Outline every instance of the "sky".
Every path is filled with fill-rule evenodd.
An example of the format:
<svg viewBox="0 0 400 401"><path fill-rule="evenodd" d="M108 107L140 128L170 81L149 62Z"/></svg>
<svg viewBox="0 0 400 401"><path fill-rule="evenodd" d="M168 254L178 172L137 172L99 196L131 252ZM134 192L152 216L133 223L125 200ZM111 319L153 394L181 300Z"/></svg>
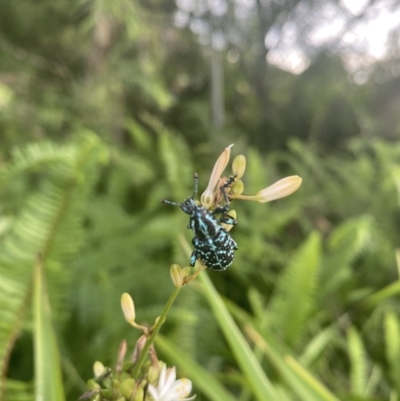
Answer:
<svg viewBox="0 0 400 401"><path fill-rule="evenodd" d="M326 48L334 53L339 52L346 68L355 78L356 83L362 84L367 78L375 63L388 57L392 48L388 43L389 34L395 31L400 32L400 4L396 1L377 1L369 7L361 19L357 19L363 12L370 1L364 0L342 0L339 8L334 1L321 1L318 6L317 14L318 18L314 19L312 26L306 31L306 40L308 44L317 48ZM300 74L307 68L311 60L309 52L297 43L301 26L298 22L306 19L310 11L304 7L300 5L293 10L283 26L273 27L267 34L265 40L266 47L270 49L266 61L294 74ZM351 25L347 27L348 21L353 18Z"/></svg>
<svg viewBox="0 0 400 401"><path fill-rule="evenodd" d="M287 14L285 10L265 35L265 45L268 50L266 62L294 74L300 74L308 68L317 49L321 49L340 54L345 67L356 83L361 84L366 81L376 62L394 56L389 52L394 48L388 45L388 39L393 32L400 32L400 0L342 0L338 2L333 0L322 0L314 2L302 1ZM234 51L235 38L227 32L211 27L209 18L202 18L208 13L222 21L231 8L234 12L236 23L246 25L252 18L257 17L257 0L176 0L177 8L174 17L174 25L180 28L188 27L198 38L199 42L204 45L210 45L219 50L230 48L227 55L229 62L236 62L240 56L240 51ZM274 4L278 5L285 0L259 0L266 10ZM398 66L393 66L393 75L400 76L400 61ZM398 52L400 56L400 43Z"/></svg>

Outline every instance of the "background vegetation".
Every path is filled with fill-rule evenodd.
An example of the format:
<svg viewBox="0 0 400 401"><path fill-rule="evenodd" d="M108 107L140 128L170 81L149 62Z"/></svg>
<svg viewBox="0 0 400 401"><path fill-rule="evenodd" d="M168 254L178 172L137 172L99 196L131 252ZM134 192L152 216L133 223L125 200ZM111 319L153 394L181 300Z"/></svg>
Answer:
<svg viewBox="0 0 400 401"><path fill-rule="evenodd" d="M226 146L234 142L233 155L245 153L248 164L244 180L246 193L251 194L285 176L297 174L303 178L302 188L291 197L269 204L237 202L238 225L230 232L239 246L234 265L225 273L207 272L260 362L279 400L398 400L400 396L399 203L400 177L399 52L398 29L391 30L386 57L349 71L352 49L339 42L360 21L367 22L375 7L396 10L396 1L369 1L357 15L347 11L342 2L284 1L228 2L116 0L112 2L79 0L34 2L21 0L0 3L0 399L34 400L34 377L47 369L34 363L33 353L36 324L45 305L47 292L62 366L65 398L74 401L85 389L95 360L114 366L120 341L126 338L131 349L139 335L126 326L118 302L123 291L133 295L139 322L154 322L173 289L168 267L173 263L188 265L188 258L177 239L180 234L191 240L184 213L160 204L162 198L181 200L191 194L193 171L199 172L201 190L205 187L215 159ZM161 333L159 356L192 380L199 400L218 400L204 389L187 361L193 361L214 375L237 401L257 399L216 313L199 283L182 290ZM296 76L264 61L272 50L264 46L264 35L275 28L282 34L288 21L297 28L296 44L308 55L310 66ZM341 34L318 46L307 40L310 28L318 21L329 21L321 4L331 5L347 19ZM289 355L330 392L312 396L298 385L282 362ZM223 89L225 112L217 107ZM256 331L276 354L267 351ZM179 349L188 357L183 362L177 357ZM217 75L224 71L225 90ZM300 18L305 6L310 19ZM210 88L216 91L211 103ZM42 280L47 290L39 291Z"/></svg>

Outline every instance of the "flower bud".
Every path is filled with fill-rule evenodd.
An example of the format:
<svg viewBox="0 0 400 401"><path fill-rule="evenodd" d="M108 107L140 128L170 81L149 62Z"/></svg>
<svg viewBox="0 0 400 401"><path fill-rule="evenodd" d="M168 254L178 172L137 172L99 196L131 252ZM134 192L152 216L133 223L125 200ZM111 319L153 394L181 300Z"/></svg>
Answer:
<svg viewBox="0 0 400 401"><path fill-rule="evenodd" d="M93 369L94 375L96 378L102 376L106 371L105 367L104 366L100 361L96 361L93 366Z"/></svg>
<svg viewBox="0 0 400 401"><path fill-rule="evenodd" d="M300 187L302 182L302 178L298 176L290 176L285 178L278 181L272 185L258 192L255 197L258 202L263 203L269 202L278 199L288 196L294 192Z"/></svg>
<svg viewBox="0 0 400 401"><path fill-rule="evenodd" d="M100 394L102 397L98 399L100 401L106 399L110 399L113 393L110 389L102 389L100 392Z"/></svg>
<svg viewBox="0 0 400 401"><path fill-rule="evenodd" d="M143 349L147 340L147 338L145 335L141 335L143 336L140 336L135 345L133 353L130 359L130 361L134 363L138 360Z"/></svg>
<svg viewBox="0 0 400 401"><path fill-rule="evenodd" d="M138 387L136 394L133 400L134 401L143 401L144 399L144 391L142 387Z"/></svg>
<svg viewBox="0 0 400 401"><path fill-rule="evenodd" d="M182 269L178 264L173 264L170 269L170 273L173 284L178 288L181 288L183 285L183 279L184 277Z"/></svg>
<svg viewBox="0 0 400 401"><path fill-rule="evenodd" d="M122 381L122 382L119 389L121 393L126 399L130 399L132 396L135 389L135 380L132 378L127 378Z"/></svg>
<svg viewBox="0 0 400 401"><path fill-rule="evenodd" d="M214 194L214 190L217 183L221 175L225 169L229 161L231 150L233 144L224 149L224 150L219 157L216 162L213 169L208 185L206 189L201 196L201 203L205 208L210 208L213 202Z"/></svg>
<svg viewBox="0 0 400 401"><path fill-rule="evenodd" d="M121 305L123 312L125 318L128 323L134 323L135 321L135 312L134 303L131 297L128 293L124 293L121 297Z"/></svg>
<svg viewBox="0 0 400 401"><path fill-rule="evenodd" d="M242 177L245 171L246 165L246 159L244 155L239 155L234 158L232 165L232 171L236 178L239 179Z"/></svg>
<svg viewBox="0 0 400 401"><path fill-rule="evenodd" d="M95 381L96 380L91 379L89 380L88 380L87 384L87 388L90 390L97 390L101 389L101 388L100 384Z"/></svg>
<svg viewBox="0 0 400 401"><path fill-rule="evenodd" d="M161 369L165 364L164 362L160 361L159 360L157 365L151 365L148 370L147 372L147 376L148 382L153 383L153 384L157 382L160 374Z"/></svg>
<svg viewBox="0 0 400 401"><path fill-rule="evenodd" d="M123 367L124 362L127 351L127 344L126 340L122 340L119 347L118 354L116 369L119 372L121 372Z"/></svg>
<svg viewBox="0 0 400 401"><path fill-rule="evenodd" d="M186 267L182 269L182 271L183 277L187 277L189 275L190 271L190 267L188 266L186 266Z"/></svg>
<svg viewBox="0 0 400 401"><path fill-rule="evenodd" d="M230 193L234 195L239 195L243 193L244 189L244 185L242 181L240 180L239 180L234 183L234 184L230 189Z"/></svg>

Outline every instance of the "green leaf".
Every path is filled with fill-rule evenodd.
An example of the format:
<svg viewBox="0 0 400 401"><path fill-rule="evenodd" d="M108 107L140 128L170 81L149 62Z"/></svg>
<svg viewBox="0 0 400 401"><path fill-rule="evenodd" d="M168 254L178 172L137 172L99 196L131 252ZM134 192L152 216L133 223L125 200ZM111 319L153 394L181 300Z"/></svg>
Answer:
<svg viewBox="0 0 400 401"><path fill-rule="evenodd" d="M60 359L55 333L52 326L50 305L43 275L42 262L38 260L35 267L33 285L33 317L34 323L35 383L35 397L36 401L46 400L59 401L65 400L62 379Z"/></svg>
<svg viewBox="0 0 400 401"><path fill-rule="evenodd" d="M322 268L320 274L320 282L321 284L319 292L321 297L328 298L332 296L343 284L351 279L351 272L350 267L355 258L370 244L373 230L373 218L369 215L362 215L364 216L349 219L342 223L333 231L328 240L329 252L323 261Z"/></svg>
<svg viewBox="0 0 400 401"><path fill-rule="evenodd" d="M316 336L308 343L303 352L300 358L301 363L306 366L311 366L316 360L320 358L324 351L333 341L339 335L338 330L334 327L329 327L318 332Z"/></svg>
<svg viewBox="0 0 400 401"><path fill-rule="evenodd" d="M260 401L279 401L279 396L257 360L249 345L238 328L218 293L214 287L206 272L202 272L199 277L203 285L204 294L213 311L215 317L229 345L242 372L245 376L249 384L249 386L256 399Z"/></svg>
<svg viewBox="0 0 400 401"><path fill-rule="evenodd" d="M256 330L252 323L251 317L233 303L228 300L226 302L233 316L240 321L245 328L246 333L256 345L256 352L261 350L271 364L279 374L283 383L287 386L301 399L305 401L339 401L337 397L330 392L327 388L306 369L290 355L286 347L277 342L276 338L269 332L267 328L263 327L262 334Z"/></svg>
<svg viewBox="0 0 400 401"><path fill-rule="evenodd" d="M291 370L297 377L297 379L303 382L303 385L307 385L315 394L315 399L327 401L339 401L340 399L333 394L318 380L308 371L302 366L293 358L290 356L286 356L285 361Z"/></svg>
<svg viewBox="0 0 400 401"><path fill-rule="evenodd" d="M363 308L373 308L387 299L399 294L400 294L400 280L390 284L378 291L377 291L363 300L359 305Z"/></svg>
<svg viewBox="0 0 400 401"><path fill-rule="evenodd" d="M32 384L30 381L29 383L8 379L6 385L6 395L5 400L16 401L32 401L34 400L32 388Z"/></svg>
<svg viewBox="0 0 400 401"><path fill-rule="evenodd" d="M252 327L249 324L246 328L246 332L253 341L254 341L258 348L262 350L270 362L280 374L282 378L303 401L340 401L330 391L309 372L303 367L290 355L279 352L279 348L276 344L272 345L268 344L266 340Z"/></svg>

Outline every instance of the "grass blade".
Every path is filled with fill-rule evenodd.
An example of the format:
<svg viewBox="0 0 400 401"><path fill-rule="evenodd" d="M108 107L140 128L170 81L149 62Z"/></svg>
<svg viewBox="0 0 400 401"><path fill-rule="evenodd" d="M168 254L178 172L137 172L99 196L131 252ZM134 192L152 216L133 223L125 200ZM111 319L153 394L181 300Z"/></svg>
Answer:
<svg viewBox="0 0 400 401"><path fill-rule="evenodd" d="M191 379L195 385L203 394L207 396L210 401L235 401L235 399L220 383L214 376L204 369L191 358L187 357L184 352L183 352L170 341L166 338L160 335L155 338L155 343L158 349L179 367L191 373Z"/></svg>
<svg viewBox="0 0 400 401"><path fill-rule="evenodd" d="M254 341L258 348L262 350L270 362L280 374L282 378L303 401L339 401L339 399L335 396L319 381L315 377L296 361L293 357L288 354L282 357L280 353L275 350L274 347L269 346L263 337L252 327L249 324L246 328L246 332L253 341Z"/></svg>
<svg viewBox="0 0 400 401"><path fill-rule="evenodd" d="M38 401L46 400L57 401L65 401L62 379L59 351L57 347L56 338L52 325L50 307L48 300L47 291L44 281L42 265L40 258L38 258L35 268L33 284L33 308L34 330L35 368L35 399Z"/></svg>
<svg viewBox="0 0 400 401"><path fill-rule="evenodd" d="M212 309L222 331L234 355L237 362L246 378L253 393L256 399L260 401L279 401L280 399L275 389L262 369L252 350L237 326L218 293L214 287L206 272L202 272L199 277L203 285L204 294Z"/></svg>

